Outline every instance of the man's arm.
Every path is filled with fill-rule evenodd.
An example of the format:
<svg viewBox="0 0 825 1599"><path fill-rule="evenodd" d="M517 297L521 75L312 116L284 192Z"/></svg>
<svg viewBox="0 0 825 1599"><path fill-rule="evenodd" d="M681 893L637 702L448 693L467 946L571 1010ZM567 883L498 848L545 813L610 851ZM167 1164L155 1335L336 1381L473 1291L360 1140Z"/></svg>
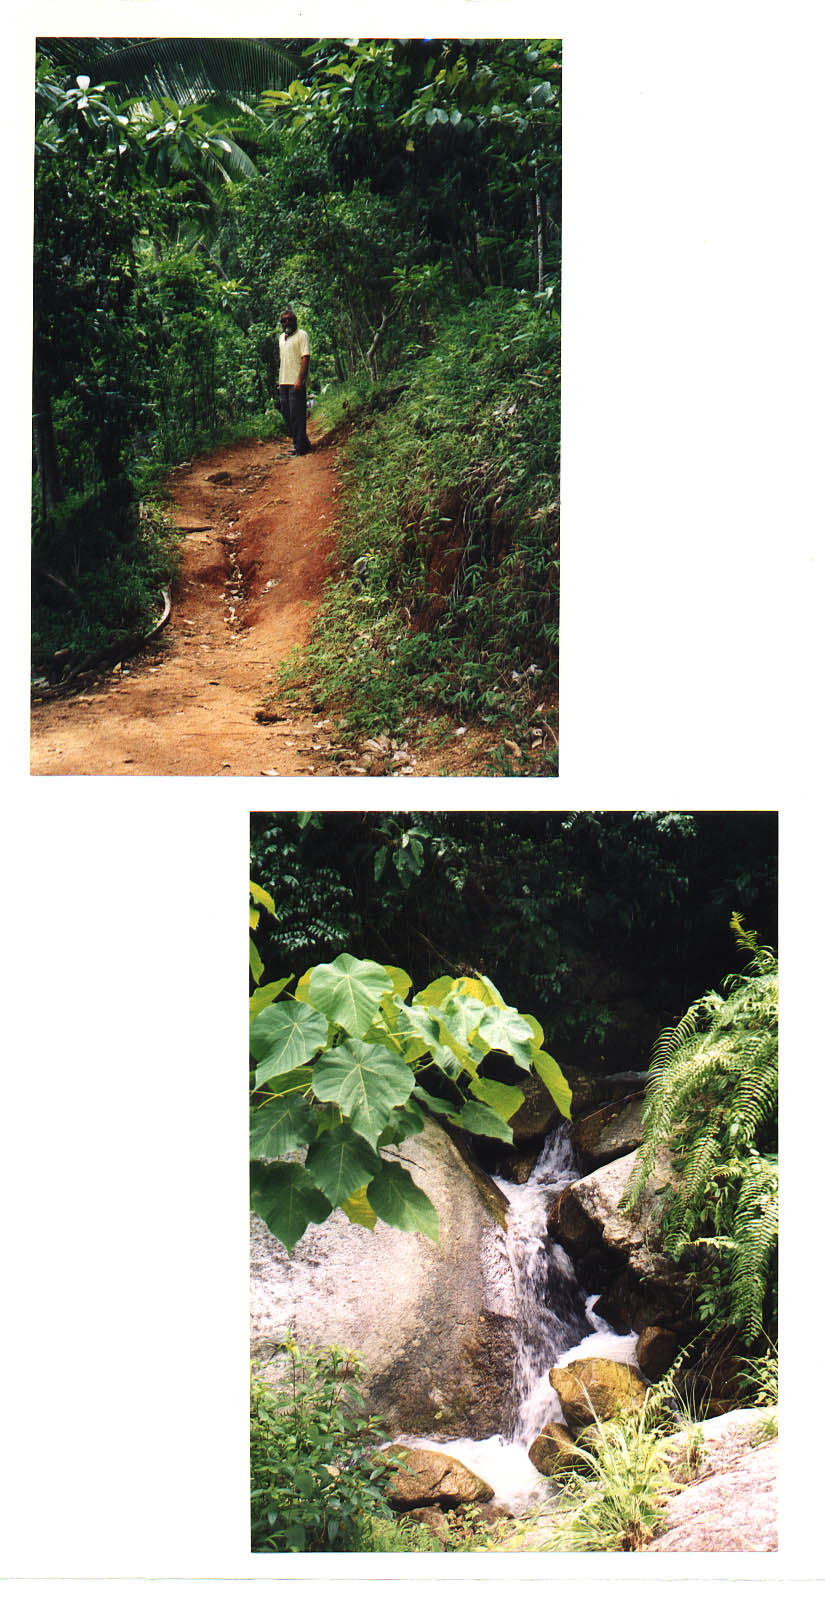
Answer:
<svg viewBox="0 0 825 1599"><path fill-rule="evenodd" d="M309 355L307 354L301 357L301 363L299 372L299 376L294 386L296 389L305 388L309 365Z"/></svg>

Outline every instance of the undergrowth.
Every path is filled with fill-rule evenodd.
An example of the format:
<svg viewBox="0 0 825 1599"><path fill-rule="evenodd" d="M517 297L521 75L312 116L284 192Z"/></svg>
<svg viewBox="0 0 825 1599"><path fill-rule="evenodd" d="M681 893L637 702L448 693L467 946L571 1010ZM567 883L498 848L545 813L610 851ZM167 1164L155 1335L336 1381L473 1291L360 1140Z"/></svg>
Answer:
<svg viewBox="0 0 825 1599"><path fill-rule="evenodd" d="M112 648L148 631L160 617L163 590L171 585L178 568L180 540L157 511L145 510L139 519L136 506L114 516L114 527L105 507L86 497L68 498L36 541L33 554L32 606L32 664L35 671L50 671ZM136 525L124 529L119 514L127 514Z"/></svg>
<svg viewBox="0 0 825 1599"><path fill-rule="evenodd" d="M348 416L356 421L345 455L346 502L339 548L340 567L329 583L310 647L285 678L287 688L312 683L324 702L340 710L344 730L352 735L397 734L408 718L425 711L487 726L499 741L498 758L507 770L554 770L558 627L559 319L525 295L493 290L446 321L432 349L384 387L394 398L385 408L373 389L343 398L336 419L332 396L322 405L325 422Z"/></svg>

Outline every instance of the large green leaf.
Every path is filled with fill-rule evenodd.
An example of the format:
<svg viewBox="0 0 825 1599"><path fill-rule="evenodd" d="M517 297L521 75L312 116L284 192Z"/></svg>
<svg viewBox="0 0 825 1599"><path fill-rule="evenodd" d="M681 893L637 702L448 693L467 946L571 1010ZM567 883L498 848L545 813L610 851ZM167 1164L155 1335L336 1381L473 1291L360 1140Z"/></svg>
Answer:
<svg viewBox="0 0 825 1599"><path fill-rule="evenodd" d="M347 1124L340 1124L325 1132L311 1145L306 1158L306 1169L333 1206L339 1205L364 1186L377 1171L380 1160L368 1143Z"/></svg>
<svg viewBox="0 0 825 1599"><path fill-rule="evenodd" d="M250 1112L250 1156L258 1160L275 1160L300 1148L309 1142L316 1129L316 1116L302 1093L293 1092L274 1099Z"/></svg>
<svg viewBox="0 0 825 1599"><path fill-rule="evenodd" d="M439 1223L438 1214L427 1195L414 1183L408 1171L398 1163L381 1161L381 1169L368 1186L367 1197L378 1217L387 1223L402 1230L419 1231L439 1243Z"/></svg>
<svg viewBox="0 0 825 1599"><path fill-rule="evenodd" d="M250 1021L264 1009L275 1001L291 980L291 975L260 987L250 996L249 1005Z"/></svg>
<svg viewBox="0 0 825 1599"><path fill-rule="evenodd" d="M500 1117L509 1122L524 1102L524 1093L517 1087L503 1083L495 1079L476 1077L470 1086L474 1096L492 1108Z"/></svg>
<svg viewBox="0 0 825 1599"><path fill-rule="evenodd" d="M471 1133L496 1139L508 1143L513 1143L513 1132L509 1124L492 1109L485 1104L469 1101L462 1106L460 1113L449 1118L456 1124Z"/></svg>
<svg viewBox="0 0 825 1599"><path fill-rule="evenodd" d="M310 976L309 991L312 1004L336 1024L357 1037L362 1037L375 1017L382 996L393 989L393 980L385 968L373 961L357 959L345 952L332 963L315 966Z"/></svg>
<svg viewBox="0 0 825 1599"><path fill-rule="evenodd" d="M303 1166L296 1162L264 1166L254 1162L251 1168L251 1206L273 1234L278 1237L288 1250L292 1249L310 1223L321 1223L330 1214L332 1207L326 1197L315 1185Z"/></svg>
<svg viewBox="0 0 825 1599"><path fill-rule="evenodd" d="M541 1079L565 1119L570 1119L572 1091L558 1063L545 1050L534 1051L532 1062L533 1068Z"/></svg>
<svg viewBox="0 0 825 1599"><path fill-rule="evenodd" d="M434 1096L417 1084L414 1090L414 1096L418 1099L435 1115L452 1116L456 1111L456 1105L442 1098Z"/></svg>
<svg viewBox="0 0 825 1599"><path fill-rule="evenodd" d="M392 982L392 990L401 1000L405 1000L412 986L412 980L409 974L403 969L388 965L385 969Z"/></svg>
<svg viewBox="0 0 825 1599"><path fill-rule="evenodd" d="M412 1101L396 1109L379 1137L379 1146L402 1143L406 1138L418 1135L424 1130L425 1118Z"/></svg>
<svg viewBox="0 0 825 1599"><path fill-rule="evenodd" d="M311 1007L295 1001L282 1001L263 1010L253 1021L250 1030L250 1050L259 1064L256 1076L257 1086L306 1063L327 1041L328 1030L326 1018Z"/></svg>
<svg viewBox="0 0 825 1599"><path fill-rule="evenodd" d="M415 1084L414 1075L395 1053L382 1045L368 1044L353 1038L326 1053L313 1071L313 1089L319 1100L338 1104L348 1117L353 1127L375 1148L393 1109L407 1100Z"/></svg>
<svg viewBox="0 0 825 1599"><path fill-rule="evenodd" d="M531 1063L531 1046L533 1042L533 1030L529 1022L512 1007L490 1006L487 1010L483 1020L479 1022L478 1036L489 1048L509 1054L522 1069L529 1070Z"/></svg>
<svg viewBox="0 0 825 1599"><path fill-rule="evenodd" d="M413 1005L430 1006L437 1006L442 1004L456 984L456 980L446 975L435 980L413 996Z"/></svg>

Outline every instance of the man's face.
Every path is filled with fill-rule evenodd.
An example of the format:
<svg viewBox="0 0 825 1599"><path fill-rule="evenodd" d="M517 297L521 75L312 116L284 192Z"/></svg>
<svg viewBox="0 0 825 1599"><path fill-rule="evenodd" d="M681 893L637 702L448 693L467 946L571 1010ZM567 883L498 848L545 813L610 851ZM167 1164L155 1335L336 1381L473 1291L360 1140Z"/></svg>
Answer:
<svg viewBox="0 0 825 1599"><path fill-rule="evenodd" d="M295 317L286 316L282 316L281 321L282 330L286 333L292 333L297 327L297 321Z"/></svg>

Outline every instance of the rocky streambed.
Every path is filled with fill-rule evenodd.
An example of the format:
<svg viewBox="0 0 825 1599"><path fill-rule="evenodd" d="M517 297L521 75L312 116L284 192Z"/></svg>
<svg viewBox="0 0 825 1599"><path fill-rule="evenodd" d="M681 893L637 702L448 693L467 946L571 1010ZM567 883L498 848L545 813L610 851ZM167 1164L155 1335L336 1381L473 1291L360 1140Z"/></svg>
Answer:
<svg viewBox="0 0 825 1599"><path fill-rule="evenodd" d="M268 1358L288 1327L300 1345L337 1345L357 1350L366 1364L365 1404L392 1431L402 1464L393 1477L389 1499L396 1510L426 1522L437 1539L448 1513L471 1506L474 1519L502 1524L552 1495L553 1480L592 1421L642 1404L648 1384L662 1375L691 1335L684 1282L660 1246L657 1220L672 1173L661 1164L633 1215L621 1208L640 1136L641 1084L624 1076L613 1081L614 1098L583 1104L571 1127L559 1128L553 1104L537 1095L514 1120L514 1147L491 1173L484 1168L485 1148L457 1142L436 1122L398 1151L440 1212L441 1243L378 1224L372 1232L353 1226L339 1212L306 1233L291 1255L253 1217L252 1266L252 1358L266 1376ZM713 1531L676 1519L663 1535L675 1540L696 1537L696 1548L775 1548L775 1511L770 1511L772 1479L767 1455L741 1439L731 1500L740 1513L738 1527L718 1534L733 1541L716 1545ZM709 1414L731 1410L736 1358L723 1342L689 1378ZM693 1487L733 1468L718 1455ZM758 1501L759 1533L747 1518L748 1483ZM729 1501L706 1490L706 1509ZM757 1437L763 1411L745 1431ZM660 1547L695 1547L689 1541Z"/></svg>

